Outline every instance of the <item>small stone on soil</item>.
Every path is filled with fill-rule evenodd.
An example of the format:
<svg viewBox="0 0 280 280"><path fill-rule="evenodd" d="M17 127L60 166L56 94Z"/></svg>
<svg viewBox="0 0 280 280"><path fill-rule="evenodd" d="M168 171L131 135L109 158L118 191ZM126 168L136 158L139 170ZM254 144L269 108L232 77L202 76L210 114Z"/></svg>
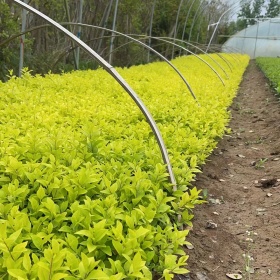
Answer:
<svg viewBox="0 0 280 280"><path fill-rule="evenodd" d="M245 158L245 156L241 154L236 155L241 158Z"/></svg>
<svg viewBox="0 0 280 280"><path fill-rule="evenodd" d="M193 250L194 248L195 247L191 244L187 244L186 246L189 250Z"/></svg>
<svg viewBox="0 0 280 280"><path fill-rule="evenodd" d="M231 279L242 279L242 275L235 273L227 273L226 276Z"/></svg>
<svg viewBox="0 0 280 280"><path fill-rule="evenodd" d="M277 182L277 179L273 178L271 179L261 179L261 180L260 184L259 181L255 186L255 187L264 188L269 188L274 187Z"/></svg>
<svg viewBox="0 0 280 280"><path fill-rule="evenodd" d="M206 274L205 272L198 272L197 271L196 276L198 279L199 280L209 280L209 279Z"/></svg>
<svg viewBox="0 0 280 280"><path fill-rule="evenodd" d="M212 204L216 205L220 205L221 203L222 202L218 199L210 198L207 200Z"/></svg>
<svg viewBox="0 0 280 280"><path fill-rule="evenodd" d="M206 229L216 229L217 228L217 224L210 220L211 221L207 221L206 224Z"/></svg>

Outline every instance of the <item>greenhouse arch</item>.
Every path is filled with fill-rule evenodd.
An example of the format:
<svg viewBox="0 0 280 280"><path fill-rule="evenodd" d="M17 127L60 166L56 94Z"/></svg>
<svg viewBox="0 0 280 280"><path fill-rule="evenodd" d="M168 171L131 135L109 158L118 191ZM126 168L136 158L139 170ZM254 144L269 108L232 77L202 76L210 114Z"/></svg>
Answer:
<svg viewBox="0 0 280 280"><path fill-rule="evenodd" d="M245 53L249 55L253 59L257 57L276 57L280 56L280 18L273 18L263 21L259 21L254 25L248 27L242 30L234 35L223 45L222 50L224 52L232 52L233 49L241 53Z"/></svg>

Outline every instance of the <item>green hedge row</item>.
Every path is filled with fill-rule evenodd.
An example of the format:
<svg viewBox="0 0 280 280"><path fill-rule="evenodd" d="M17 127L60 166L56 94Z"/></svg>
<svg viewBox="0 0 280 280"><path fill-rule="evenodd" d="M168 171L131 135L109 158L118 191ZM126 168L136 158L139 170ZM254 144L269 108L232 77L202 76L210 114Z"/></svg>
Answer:
<svg viewBox="0 0 280 280"><path fill-rule="evenodd" d="M195 175L224 133L230 116L227 109L236 93L244 71L248 63L248 57L239 55L213 55L211 55L227 72L229 79L210 58L202 56L216 68L224 79L225 87L210 68L192 56L179 58L173 61L193 87L200 104L193 100L184 83L168 65L161 62L118 70L144 101L154 117L161 131L169 152L177 182L177 191L173 191L154 136L143 115L124 90L102 69L95 71L80 71L62 75L33 76L27 70L21 79L13 77L7 82L0 85L0 279L78 280L95 279L152 279L156 274L171 280L175 274L186 273L187 253L184 247L187 243L186 238L193 217L192 210L195 205L203 202L196 187L190 187Z"/></svg>

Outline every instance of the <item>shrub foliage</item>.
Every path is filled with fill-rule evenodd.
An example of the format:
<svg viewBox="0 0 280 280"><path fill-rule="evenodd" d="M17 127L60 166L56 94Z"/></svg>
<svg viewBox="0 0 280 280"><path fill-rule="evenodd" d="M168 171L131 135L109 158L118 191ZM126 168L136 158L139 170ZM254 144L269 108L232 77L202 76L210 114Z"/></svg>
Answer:
<svg viewBox="0 0 280 280"><path fill-rule="evenodd" d="M263 72L270 82L272 87L280 94L280 61L279 57L275 58L276 57L260 57L256 59L257 64Z"/></svg>
<svg viewBox="0 0 280 280"><path fill-rule="evenodd" d="M186 273L187 254L183 246L187 244L186 237L193 217L192 210L195 205L203 203L198 190L190 185L195 175L222 136L230 116L227 107L232 103L249 57L238 55L223 55L223 59L213 54L214 58L225 68L230 78L224 77L225 87L207 66L192 56L179 58L173 61L191 83L200 103L193 100L183 82L167 64L160 62L123 69L118 69L144 101L154 117L161 131L169 152L177 181L177 190L173 191L154 136L140 111L123 89L102 69L94 71L79 71L62 75L33 76L27 70L22 78L11 77L7 83L0 83L0 187L0 279L74 280L79 279L152 279L154 275L161 275L166 279L171 279L174 274ZM208 57L204 57L222 74L224 74Z"/></svg>

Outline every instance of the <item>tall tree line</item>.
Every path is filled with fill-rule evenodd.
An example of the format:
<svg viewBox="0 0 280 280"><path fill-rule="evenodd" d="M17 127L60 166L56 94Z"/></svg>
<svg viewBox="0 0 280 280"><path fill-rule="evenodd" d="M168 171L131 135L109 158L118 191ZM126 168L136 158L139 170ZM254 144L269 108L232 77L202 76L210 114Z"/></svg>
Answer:
<svg viewBox="0 0 280 280"><path fill-rule="evenodd" d="M242 29L247 27L248 25L252 25L256 23L257 19L266 18L272 18L279 17L280 15L280 0L271 0L267 1L263 0L253 0L255 1L245 2L241 7L241 9L238 15L239 19L237 22L238 29Z"/></svg>
<svg viewBox="0 0 280 280"><path fill-rule="evenodd" d="M115 30L126 34L151 35L157 37L167 37L175 39L180 39L194 43L206 44L209 37L208 25L217 21L218 17L229 7L220 0L215 1L201 0L118 0L83 0L83 6L82 23L112 29L115 15ZM76 48L75 44L71 44L70 40L54 28L46 25L45 21L31 13L27 13L26 30L31 31L26 34L24 45L24 65L33 70L34 74L39 73L43 74L49 71L57 72L71 70L75 68L74 52ZM90 27L82 27L81 39L107 60L113 49L113 66L128 66L147 62L147 50L124 37L113 34L115 40L111 40L112 32ZM0 0L0 79L5 80L9 69L13 69L16 74L18 70L19 38L6 42L14 35L20 33L22 21L21 22L22 9L9 0ZM29 0L28 4L36 8L60 23L67 22L78 23L79 17L80 0ZM169 58L181 54L179 49L155 39L139 38ZM83 69L96 67L96 63L81 51L81 59L80 68ZM66 25L74 34L78 34L79 30L77 25ZM149 62L158 59L152 53L149 57Z"/></svg>

